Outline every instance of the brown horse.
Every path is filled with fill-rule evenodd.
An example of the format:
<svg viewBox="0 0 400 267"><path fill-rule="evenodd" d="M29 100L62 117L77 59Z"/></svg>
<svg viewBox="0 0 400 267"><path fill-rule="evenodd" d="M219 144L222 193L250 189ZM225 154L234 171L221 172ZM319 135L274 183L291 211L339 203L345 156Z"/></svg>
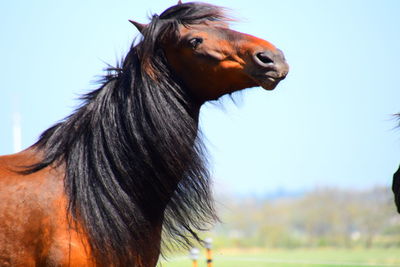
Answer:
<svg viewBox="0 0 400 267"><path fill-rule="evenodd" d="M397 210L400 214L400 165L398 169L395 173L394 172L392 186L392 190L394 194L394 198L397 209ZM400 119L400 113L395 115L398 119Z"/></svg>
<svg viewBox="0 0 400 267"><path fill-rule="evenodd" d="M154 15L148 25L132 22L143 35L140 42L131 49L119 66L109 69L98 89L84 96L82 105L72 114L43 133L37 143L21 153L0 157L0 266L155 266L160 253L162 231L171 240L186 243L198 238L195 233L216 220L209 189L209 176L205 167L201 141L198 137L198 119L200 107L204 102L241 89L259 86L271 91L287 75L288 67L281 51L265 40L231 30L227 26L228 19L219 7L202 3L179 3L158 15Z"/></svg>

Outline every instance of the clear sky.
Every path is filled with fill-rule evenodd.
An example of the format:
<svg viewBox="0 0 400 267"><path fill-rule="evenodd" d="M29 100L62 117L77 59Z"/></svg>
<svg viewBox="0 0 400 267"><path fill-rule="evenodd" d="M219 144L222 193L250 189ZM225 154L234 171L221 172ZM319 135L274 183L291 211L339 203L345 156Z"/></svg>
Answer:
<svg viewBox="0 0 400 267"><path fill-rule="evenodd" d="M227 96L217 103L205 104L201 114L201 127L207 143L217 191L260 194L277 190L300 190L323 186L335 186L361 189L376 185L390 185L392 174L400 162L400 130L393 130L397 123L391 115L400 111L400 1L342 0L286 0L274 1L210 0L209 3L229 7L239 21L232 28L266 39L284 51L291 68L289 75L274 91L268 92L256 87L233 96L236 104ZM101 74L106 62L112 64L126 53L131 42L138 33L127 19L132 19L146 23L148 14L161 12L177 1L93 1L0 1L0 78L0 154L13 153L12 129L14 118L20 116L22 131L22 147L27 147L35 141L41 132L70 113L79 103L76 97L96 87L91 83Z"/></svg>

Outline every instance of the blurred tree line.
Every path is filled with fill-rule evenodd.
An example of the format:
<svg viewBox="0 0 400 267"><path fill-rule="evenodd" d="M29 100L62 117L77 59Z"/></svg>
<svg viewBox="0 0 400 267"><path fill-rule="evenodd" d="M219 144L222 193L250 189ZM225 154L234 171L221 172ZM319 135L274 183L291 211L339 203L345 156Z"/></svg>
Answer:
<svg viewBox="0 0 400 267"><path fill-rule="evenodd" d="M280 247L284 248L307 247L367 247L389 247L400 246L400 216L396 211L394 204L393 195L389 188L378 187L364 191L356 191L342 190L335 188L327 188L319 189L296 196L280 197L275 198L245 197L240 198L227 196L221 196L217 198L222 223L216 226L213 232L213 236L217 245L221 247Z"/></svg>

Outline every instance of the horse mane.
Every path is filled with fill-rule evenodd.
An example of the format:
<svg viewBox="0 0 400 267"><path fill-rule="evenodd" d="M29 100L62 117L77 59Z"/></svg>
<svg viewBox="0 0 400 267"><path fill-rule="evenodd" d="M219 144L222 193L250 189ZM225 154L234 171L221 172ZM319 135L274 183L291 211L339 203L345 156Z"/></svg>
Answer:
<svg viewBox="0 0 400 267"><path fill-rule="evenodd" d="M397 210L398 213L400 213L400 165L398 169L393 175L392 186L392 191L394 194L394 200ZM398 114L394 114L394 115L397 120L397 124L396 128L400 128L400 113L396 113Z"/></svg>
<svg viewBox="0 0 400 267"><path fill-rule="evenodd" d="M68 218L71 226L86 234L91 253L97 263L106 266L133 266L145 253L144 248L149 246L149 235L159 223L163 221L163 233L173 241L188 245L194 239L200 240L196 233L217 220L211 194L209 173L206 168L203 145L198 135L198 115L200 106L170 69L161 46L166 36L176 36L179 25L189 26L210 21L222 21L226 19L220 7L202 3L186 3L170 7L159 16L154 15L144 31L141 42L133 46L117 68L109 67L100 87L82 97L83 103L72 114L43 133L34 147L42 151L44 155L41 161L27 168L24 173L29 174L50 166L65 168L64 187L68 202Z"/></svg>

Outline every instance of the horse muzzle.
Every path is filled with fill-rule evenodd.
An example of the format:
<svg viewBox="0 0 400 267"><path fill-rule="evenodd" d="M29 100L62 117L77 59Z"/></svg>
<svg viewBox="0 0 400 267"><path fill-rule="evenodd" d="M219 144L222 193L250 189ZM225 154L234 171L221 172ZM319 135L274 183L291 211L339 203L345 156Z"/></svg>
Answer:
<svg viewBox="0 0 400 267"><path fill-rule="evenodd" d="M253 61L254 67L251 73L252 78L258 83L258 85L268 90L273 90L278 84L282 80L287 76L289 70L289 66L286 61L286 60L282 51L278 49L273 50L269 50L256 52L253 56Z"/></svg>

